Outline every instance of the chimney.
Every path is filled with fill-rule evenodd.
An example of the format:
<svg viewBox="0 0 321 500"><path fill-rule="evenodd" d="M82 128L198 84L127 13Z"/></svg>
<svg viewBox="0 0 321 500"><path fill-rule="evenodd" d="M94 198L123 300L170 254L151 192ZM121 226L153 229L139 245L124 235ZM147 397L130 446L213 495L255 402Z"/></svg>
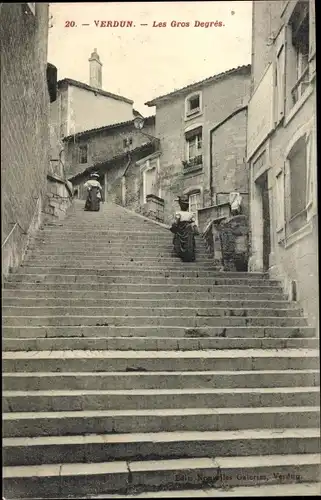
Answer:
<svg viewBox="0 0 321 500"><path fill-rule="evenodd" d="M90 74L90 83L89 81L90 86L101 89L102 87L102 63L101 63L96 47L89 58Z"/></svg>

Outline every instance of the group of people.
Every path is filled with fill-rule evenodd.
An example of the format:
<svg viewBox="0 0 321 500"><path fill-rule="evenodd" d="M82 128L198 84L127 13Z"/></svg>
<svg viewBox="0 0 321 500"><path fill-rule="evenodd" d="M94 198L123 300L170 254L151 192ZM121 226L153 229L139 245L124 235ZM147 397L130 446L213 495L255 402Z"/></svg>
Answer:
<svg viewBox="0 0 321 500"><path fill-rule="evenodd" d="M179 257L184 261L195 261L195 236L198 232L194 214L189 211L189 201L188 196L184 195L179 197L175 201L179 202L180 210L175 213L174 219L170 229L174 235L173 242L175 255ZM100 204L103 200L103 189L99 181L99 174L95 172L90 175L89 180L83 185L87 190L87 196L84 211L100 211Z"/></svg>

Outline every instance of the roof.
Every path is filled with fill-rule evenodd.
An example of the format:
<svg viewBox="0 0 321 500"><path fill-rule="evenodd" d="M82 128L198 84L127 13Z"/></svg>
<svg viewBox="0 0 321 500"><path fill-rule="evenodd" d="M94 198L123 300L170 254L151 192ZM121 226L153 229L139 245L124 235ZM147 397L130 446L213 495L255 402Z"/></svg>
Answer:
<svg viewBox="0 0 321 500"><path fill-rule="evenodd" d="M133 126L134 119L131 120L122 122L105 126L97 128L95 128L87 130L71 135L64 137L63 141L68 141L77 139L83 137L87 136L94 135L97 133L105 132L114 130L115 129L128 126L132 124ZM155 114L150 116L143 119L148 123L152 123L155 119Z"/></svg>
<svg viewBox="0 0 321 500"><path fill-rule="evenodd" d="M128 152L123 152L119 154L102 162L97 163L87 168L81 172L70 177L67 179L71 182L77 178L82 177L88 174L93 171L99 170L100 168L105 167L116 162L117 161L128 157ZM131 156L138 153L146 153L151 154L149 150L151 149L155 149L155 142L147 142L143 144L130 151Z"/></svg>
<svg viewBox="0 0 321 500"><path fill-rule="evenodd" d="M62 87L64 85L69 85L73 86L102 95L108 97L125 102L129 104L133 104L133 101L125 97L111 93L101 89L93 87L89 85L79 81L68 78L63 79L57 82L58 86L58 88Z"/></svg>
<svg viewBox="0 0 321 500"><path fill-rule="evenodd" d="M236 73L249 73L251 69L251 64L239 66L213 76L207 78L184 87L180 89L175 90L167 94L165 94L145 103L145 105L150 106L155 106L158 102L162 100L166 100L191 91L196 90L199 86L206 85L213 83L219 80L227 77L232 75Z"/></svg>

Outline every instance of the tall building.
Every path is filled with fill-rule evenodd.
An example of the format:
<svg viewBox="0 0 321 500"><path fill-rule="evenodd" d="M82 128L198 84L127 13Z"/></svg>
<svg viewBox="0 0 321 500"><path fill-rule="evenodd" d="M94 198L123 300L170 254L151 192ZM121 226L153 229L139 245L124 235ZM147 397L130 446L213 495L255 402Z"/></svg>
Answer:
<svg viewBox="0 0 321 500"><path fill-rule="evenodd" d="M315 6L313 0L294 0L290 1L253 1L252 68L251 97L248 109L247 158L250 168L252 256L250 262L251 271L268 271L272 277L282 280L290 299L298 301L308 318L311 326L318 326L318 258L317 198L316 116L315 57Z"/></svg>
<svg viewBox="0 0 321 500"><path fill-rule="evenodd" d="M150 107L156 107L156 122L155 133L160 141L158 167L151 170L148 164L142 166L142 170L150 171L148 183L150 189L158 184L154 178L159 171L161 190L161 196L164 200L165 221L170 222L177 207L176 196L183 193L189 195L191 211L196 212L200 209L226 201L231 191L241 191L246 201L248 193L248 179L246 159L246 107L250 88L251 68L249 64L226 71L154 99L146 103Z"/></svg>

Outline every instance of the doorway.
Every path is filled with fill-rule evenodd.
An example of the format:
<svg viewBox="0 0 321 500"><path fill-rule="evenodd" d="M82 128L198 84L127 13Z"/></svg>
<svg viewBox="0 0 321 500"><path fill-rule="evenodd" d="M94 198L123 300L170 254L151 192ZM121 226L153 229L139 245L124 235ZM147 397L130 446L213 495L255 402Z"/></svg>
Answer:
<svg viewBox="0 0 321 500"><path fill-rule="evenodd" d="M201 207L201 194L198 190L198 192L195 192L189 195L189 211L193 213L195 215L195 219L197 226L198 224L198 209L202 208Z"/></svg>
<svg viewBox="0 0 321 500"><path fill-rule="evenodd" d="M260 217L262 221L262 249L263 271L268 271L269 267L269 258L271 251L271 238L270 233L271 229L270 220L269 192L268 187L268 173L264 172L256 181L260 191L261 199L261 212Z"/></svg>

